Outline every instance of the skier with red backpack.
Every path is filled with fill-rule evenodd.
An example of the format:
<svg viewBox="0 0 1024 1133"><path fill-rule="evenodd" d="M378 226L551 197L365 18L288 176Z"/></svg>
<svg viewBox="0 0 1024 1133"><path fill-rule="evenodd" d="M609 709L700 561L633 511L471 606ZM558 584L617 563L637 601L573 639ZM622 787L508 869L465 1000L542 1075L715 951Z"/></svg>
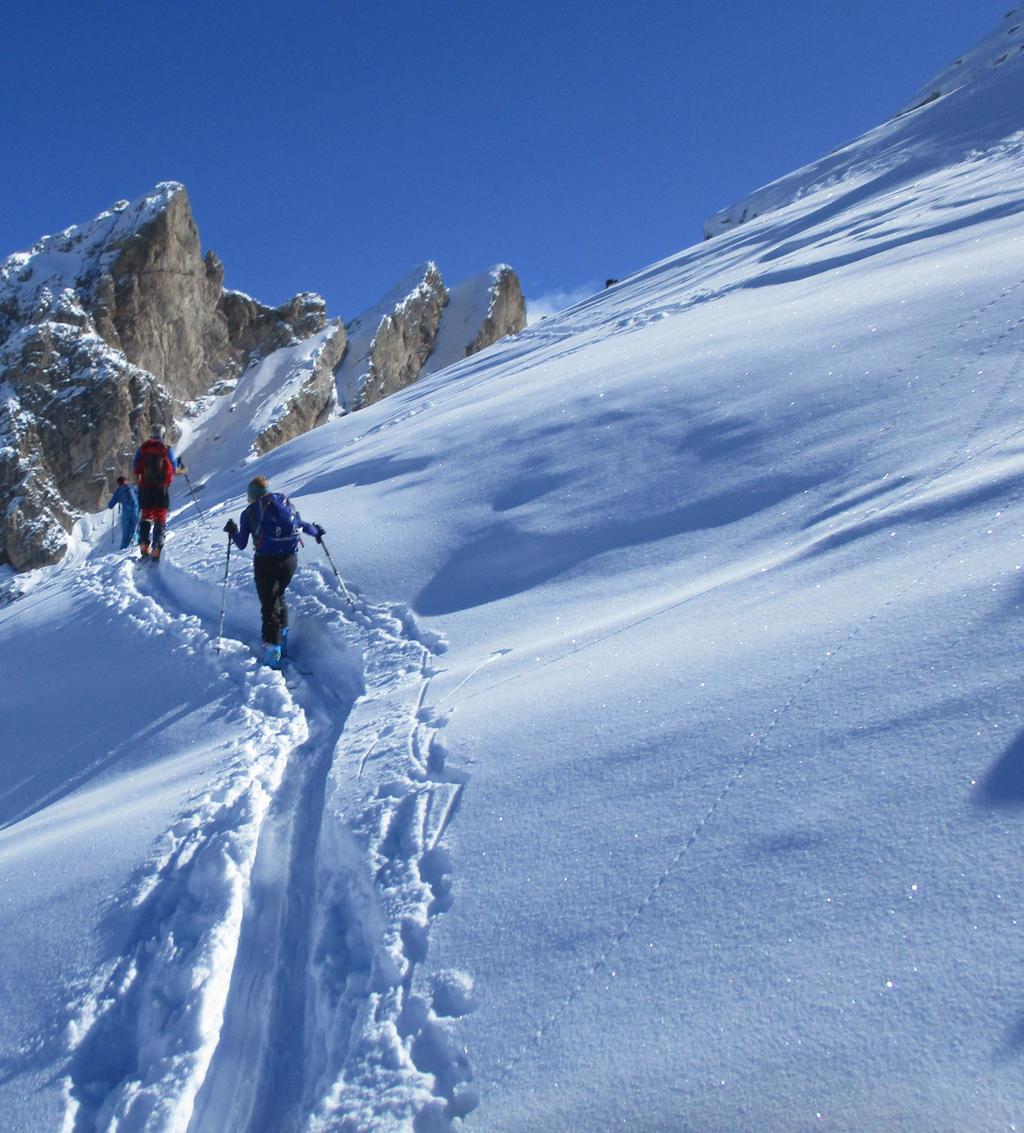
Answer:
<svg viewBox="0 0 1024 1133"><path fill-rule="evenodd" d="M152 428L150 437L137 450L133 464L133 471L138 486L141 517L139 526L140 558L159 561L164 541L168 511L170 504L169 487L176 473L173 452L164 442L165 426L157 424Z"/></svg>
<svg viewBox="0 0 1024 1133"><path fill-rule="evenodd" d="M280 667L288 636L288 610L284 595L297 567L297 552L301 532L305 532L321 543L325 530L322 526L304 521L286 495L270 491L267 479L263 476L252 479L247 490L248 505L242 513L238 523L229 519L224 529L236 547L244 550L251 535L254 543L254 572L256 588L261 604L263 663L274 668Z"/></svg>

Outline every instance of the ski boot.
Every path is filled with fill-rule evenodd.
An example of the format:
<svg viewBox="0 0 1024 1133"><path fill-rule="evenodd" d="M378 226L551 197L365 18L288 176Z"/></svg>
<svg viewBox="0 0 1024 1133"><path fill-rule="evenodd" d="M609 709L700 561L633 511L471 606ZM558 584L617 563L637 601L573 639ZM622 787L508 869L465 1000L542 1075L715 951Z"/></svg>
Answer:
<svg viewBox="0 0 1024 1133"><path fill-rule="evenodd" d="M287 643L288 645L289 626L285 626L280 629L281 646L280 644L282 658L288 656Z"/></svg>
<svg viewBox="0 0 1024 1133"><path fill-rule="evenodd" d="M150 556L150 545L146 542L140 544L140 559L148 559Z"/></svg>
<svg viewBox="0 0 1024 1133"><path fill-rule="evenodd" d="M263 652L262 661L264 665L273 669L280 669L282 660L282 645L263 642L262 645Z"/></svg>

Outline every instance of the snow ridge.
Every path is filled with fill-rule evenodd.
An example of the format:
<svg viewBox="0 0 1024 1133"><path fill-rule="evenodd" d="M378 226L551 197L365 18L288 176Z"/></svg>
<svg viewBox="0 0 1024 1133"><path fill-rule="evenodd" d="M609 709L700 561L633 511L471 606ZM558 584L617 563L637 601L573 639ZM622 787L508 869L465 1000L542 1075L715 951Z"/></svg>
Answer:
<svg viewBox="0 0 1024 1133"><path fill-rule="evenodd" d="M1013 56L1024 53L1024 10L1015 8L1007 12L1002 25L973 48L957 59L947 68L932 78L900 114L907 114L945 96L979 81L989 72L1002 66Z"/></svg>
<svg viewBox="0 0 1024 1133"><path fill-rule="evenodd" d="M721 235L756 218L820 196L822 210L839 211L862 195L872 195L883 187L904 188L921 175L971 161L987 151L992 155L1003 141L1020 131L1017 108L1024 81L1024 21L1019 10L1012 10L1001 27L923 87L913 101L890 120L806 166L765 185L704 221L705 239Z"/></svg>

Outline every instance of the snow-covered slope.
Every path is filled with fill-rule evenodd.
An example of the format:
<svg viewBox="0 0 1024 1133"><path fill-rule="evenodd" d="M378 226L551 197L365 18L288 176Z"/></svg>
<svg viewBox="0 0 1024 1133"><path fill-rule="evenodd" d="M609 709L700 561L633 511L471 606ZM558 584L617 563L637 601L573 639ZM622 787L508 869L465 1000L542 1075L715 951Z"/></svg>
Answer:
<svg viewBox="0 0 1024 1133"><path fill-rule="evenodd" d="M17 583L26 594L0 612L7 722L0 801L0 1103L11 1128L237 1130L834 1130L996 1131L1020 1126L1024 975L1019 964L1024 751L1015 637L1022 610L1024 471L1023 55L1013 55L985 78L913 112L919 144L878 177L865 176L878 136L848 147L849 173L807 181L770 211L382 402L326 425L229 474L208 455L203 521L183 499L158 573L125 565L100 530L84 529L74 559ZM294 585L294 664L284 678L254 667L258 619L248 563L226 562L222 528L257 468L327 530L327 544L355 598L349 605L323 552L307 545ZM228 604L224 648L216 650L223 577Z"/></svg>
<svg viewBox="0 0 1024 1133"><path fill-rule="evenodd" d="M342 329L334 323L297 344L274 351L248 369L237 379L220 383L209 396L197 403L195 418L185 422L179 450L205 474L216 475L234 474L246 463L256 459L261 447L260 440L289 415L290 408L314 381L325 360L331 361L331 348ZM333 372L327 365L322 377L328 388L328 401L333 391Z"/></svg>
<svg viewBox="0 0 1024 1133"><path fill-rule="evenodd" d="M1020 147L1019 74L1024 44L1024 9L1016 8L1008 12L1001 27L931 80L895 117L849 145L843 146L808 166L775 181L707 220L703 229L708 238L811 194L817 194L823 217L840 213L864 199L884 200L887 192L911 193L916 178L956 167L999 146ZM873 227L876 217L868 216L867 223Z"/></svg>

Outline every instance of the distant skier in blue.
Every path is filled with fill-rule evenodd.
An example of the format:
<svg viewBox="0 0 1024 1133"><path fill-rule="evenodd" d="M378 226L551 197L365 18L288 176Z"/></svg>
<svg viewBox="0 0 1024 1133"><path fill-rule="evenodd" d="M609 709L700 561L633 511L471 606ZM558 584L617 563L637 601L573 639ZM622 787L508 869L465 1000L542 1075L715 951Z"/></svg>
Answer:
<svg viewBox="0 0 1024 1133"><path fill-rule="evenodd" d="M138 529L140 510L138 493L135 486L128 484L124 476L118 476L117 481L118 486L108 502L107 509L113 509L116 505L121 505L121 549L127 549L133 544Z"/></svg>
<svg viewBox="0 0 1024 1133"><path fill-rule="evenodd" d="M326 530L322 526L303 521L294 506L283 493L270 492L267 478L260 476L250 482L247 489L248 505L241 514L238 524L230 518L223 529L239 549L246 548L251 534L254 544L254 571L256 588L261 603L263 663L273 668L280 667L288 636L288 610L284 595L297 567L297 551L302 531L321 542Z"/></svg>

